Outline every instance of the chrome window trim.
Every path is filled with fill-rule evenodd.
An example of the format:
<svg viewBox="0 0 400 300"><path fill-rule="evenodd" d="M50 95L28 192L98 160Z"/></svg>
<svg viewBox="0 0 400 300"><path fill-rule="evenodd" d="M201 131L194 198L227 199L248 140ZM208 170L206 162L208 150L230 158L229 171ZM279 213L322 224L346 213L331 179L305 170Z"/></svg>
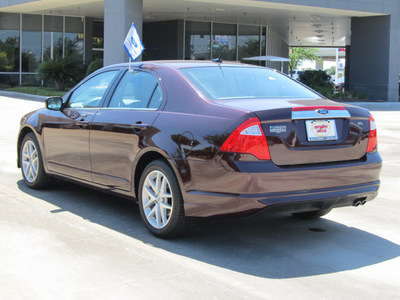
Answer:
<svg viewBox="0 0 400 300"><path fill-rule="evenodd" d="M157 108L158 109L152 108L134 108L136 109L130 108L126 108L110 107L101 107L97 109L100 110L120 110L137 111L156 111L159 109Z"/></svg>

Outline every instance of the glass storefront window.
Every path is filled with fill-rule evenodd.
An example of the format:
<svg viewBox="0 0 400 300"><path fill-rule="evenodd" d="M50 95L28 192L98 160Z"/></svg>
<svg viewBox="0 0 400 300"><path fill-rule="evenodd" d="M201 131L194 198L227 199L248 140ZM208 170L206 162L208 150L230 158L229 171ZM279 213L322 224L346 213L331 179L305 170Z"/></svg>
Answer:
<svg viewBox="0 0 400 300"><path fill-rule="evenodd" d="M44 33L43 37L44 41L43 42L44 46L43 53L43 60L58 59L62 57L63 51L63 17L59 16L44 16Z"/></svg>
<svg viewBox="0 0 400 300"><path fill-rule="evenodd" d="M19 72L19 40L20 36L19 19L19 14L4 13L0 13L0 72Z"/></svg>
<svg viewBox="0 0 400 300"><path fill-rule="evenodd" d="M92 61L96 60L97 59L103 59L104 53L104 22L102 21L93 21L93 26L92 47Z"/></svg>
<svg viewBox="0 0 400 300"><path fill-rule="evenodd" d="M97 59L103 59L104 57L104 51L100 50L93 50L92 53L92 61L96 60Z"/></svg>
<svg viewBox="0 0 400 300"><path fill-rule="evenodd" d="M8 74L0 73L0 88L6 88L16 86L19 84L19 74Z"/></svg>
<svg viewBox="0 0 400 300"><path fill-rule="evenodd" d="M0 12L0 74L2 81L0 85L31 84L35 85L40 83L34 78L37 69L42 60L56 59L70 54L77 55L83 62L84 54L84 17L70 17L13 13L4 13ZM99 44L103 47L101 32L98 38ZM103 48L98 48L98 56L102 57Z"/></svg>
<svg viewBox="0 0 400 300"><path fill-rule="evenodd" d="M267 55L266 50L266 27L262 27L262 32L261 49L261 54L262 56Z"/></svg>
<svg viewBox="0 0 400 300"><path fill-rule="evenodd" d="M198 60L206 60L210 59L210 51L211 23L207 22L199 22L187 21L185 26L186 30L185 37L185 59Z"/></svg>
<svg viewBox="0 0 400 300"><path fill-rule="evenodd" d="M261 56L267 55L266 52L266 27L262 27L261 45ZM260 63L262 64L260 65L265 66L266 64L266 62L264 61Z"/></svg>
<svg viewBox="0 0 400 300"><path fill-rule="evenodd" d="M22 72L35 72L38 66L41 61L42 49L42 15L25 15L25 13L22 17L22 41L21 50L22 68Z"/></svg>
<svg viewBox="0 0 400 300"><path fill-rule="evenodd" d="M102 21L93 21L93 33L92 48L97 49L103 49L104 47L104 22Z"/></svg>
<svg viewBox="0 0 400 300"><path fill-rule="evenodd" d="M212 58L218 58L221 54L223 52L222 56L222 60L236 60L236 55L237 25L232 24L213 23L213 41Z"/></svg>
<svg viewBox="0 0 400 300"><path fill-rule="evenodd" d="M79 17L65 17L65 39L64 41L65 51L64 55L76 55L80 56L81 60L83 61L84 42L83 27L83 19Z"/></svg>
<svg viewBox="0 0 400 300"><path fill-rule="evenodd" d="M238 51L238 59L240 60L247 57L260 56L260 27L256 26L240 25L239 28ZM259 62L254 62L257 64Z"/></svg>
<svg viewBox="0 0 400 300"><path fill-rule="evenodd" d="M40 81L37 79L35 74L22 74L22 85L36 86L40 86Z"/></svg>

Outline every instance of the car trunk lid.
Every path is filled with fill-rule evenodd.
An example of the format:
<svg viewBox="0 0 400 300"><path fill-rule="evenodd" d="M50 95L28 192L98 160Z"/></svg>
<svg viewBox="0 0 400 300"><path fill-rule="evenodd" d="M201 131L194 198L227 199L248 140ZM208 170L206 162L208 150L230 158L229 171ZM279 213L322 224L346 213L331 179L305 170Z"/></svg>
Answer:
<svg viewBox="0 0 400 300"><path fill-rule="evenodd" d="M260 119L262 128L266 137L271 158L274 163L281 166L287 166L307 164L327 163L360 159L365 155L368 143L369 123L369 114L367 110L349 105L345 105L327 100L291 100L272 101L268 106L269 101L264 101L262 107L251 101L247 104L230 101L231 105L243 109L248 108Z"/></svg>

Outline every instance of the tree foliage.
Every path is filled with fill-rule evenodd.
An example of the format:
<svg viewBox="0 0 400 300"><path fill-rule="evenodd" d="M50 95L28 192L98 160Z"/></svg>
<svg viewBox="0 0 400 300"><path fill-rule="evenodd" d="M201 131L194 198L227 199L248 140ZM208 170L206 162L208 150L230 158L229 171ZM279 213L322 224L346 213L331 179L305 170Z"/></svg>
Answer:
<svg viewBox="0 0 400 300"><path fill-rule="evenodd" d="M331 79L330 75L328 75L325 71L319 70L306 70L304 73L299 76L299 81L313 89L323 95L329 98L332 97L333 89L333 85L330 79Z"/></svg>
<svg viewBox="0 0 400 300"><path fill-rule="evenodd" d="M0 57L0 71L3 72L13 72L18 71L19 67L19 41L17 37L6 37L8 38L4 41L0 40L0 50L1 48Z"/></svg>
<svg viewBox="0 0 400 300"><path fill-rule="evenodd" d="M96 59L89 64L86 71L86 76L103 67L103 59L97 58L99 59Z"/></svg>
<svg viewBox="0 0 400 300"><path fill-rule="evenodd" d="M294 47L296 48L290 48L289 55L290 60L289 67L290 74L292 75L294 70L303 62L306 61L318 61L320 60L316 54L318 53L318 49L312 48L300 48Z"/></svg>
<svg viewBox="0 0 400 300"><path fill-rule="evenodd" d="M75 82L79 80L81 76L82 72L83 65L81 61L78 56L72 55L68 55L63 58L50 59L41 63L38 68L36 77L40 80L53 80L60 91L65 90L65 84L69 81Z"/></svg>
<svg viewBox="0 0 400 300"><path fill-rule="evenodd" d="M327 74L331 76L336 74L336 68L335 66L331 66L331 67L325 70Z"/></svg>
<svg viewBox="0 0 400 300"><path fill-rule="evenodd" d="M44 61L38 66L36 78L39 80L49 80L50 82L54 82L58 89L58 90L63 91L66 84L75 84L85 77L85 67L83 62L78 39L65 39L63 45L63 40L60 38L54 42L53 49L51 47L47 47L44 52ZM51 58L51 51L53 51L53 58Z"/></svg>

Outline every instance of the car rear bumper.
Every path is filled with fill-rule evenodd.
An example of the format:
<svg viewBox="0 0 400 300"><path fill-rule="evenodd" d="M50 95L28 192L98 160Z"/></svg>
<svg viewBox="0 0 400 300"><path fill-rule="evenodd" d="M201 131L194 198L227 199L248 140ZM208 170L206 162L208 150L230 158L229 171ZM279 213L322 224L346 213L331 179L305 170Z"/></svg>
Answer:
<svg viewBox="0 0 400 300"><path fill-rule="evenodd" d="M196 177L188 187L200 186L205 189L191 189L184 191L184 207L186 216L205 217L220 215L252 214L264 211L284 213L300 212L339 207L350 206L357 200L364 200L369 201L376 198L380 183L379 178L382 165L382 161L378 153L370 153L362 160L358 161L312 166L304 166L293 168L268 167L271 172L264 172L260 169L255 169L252 173L244 171L245 167L240 170L240 165L235 171L227 172L228 175L222 175L218 178L218 168L210 169L209 180L201 182L196 182ZM196 171L200 172L201 168Z"/></svg>

